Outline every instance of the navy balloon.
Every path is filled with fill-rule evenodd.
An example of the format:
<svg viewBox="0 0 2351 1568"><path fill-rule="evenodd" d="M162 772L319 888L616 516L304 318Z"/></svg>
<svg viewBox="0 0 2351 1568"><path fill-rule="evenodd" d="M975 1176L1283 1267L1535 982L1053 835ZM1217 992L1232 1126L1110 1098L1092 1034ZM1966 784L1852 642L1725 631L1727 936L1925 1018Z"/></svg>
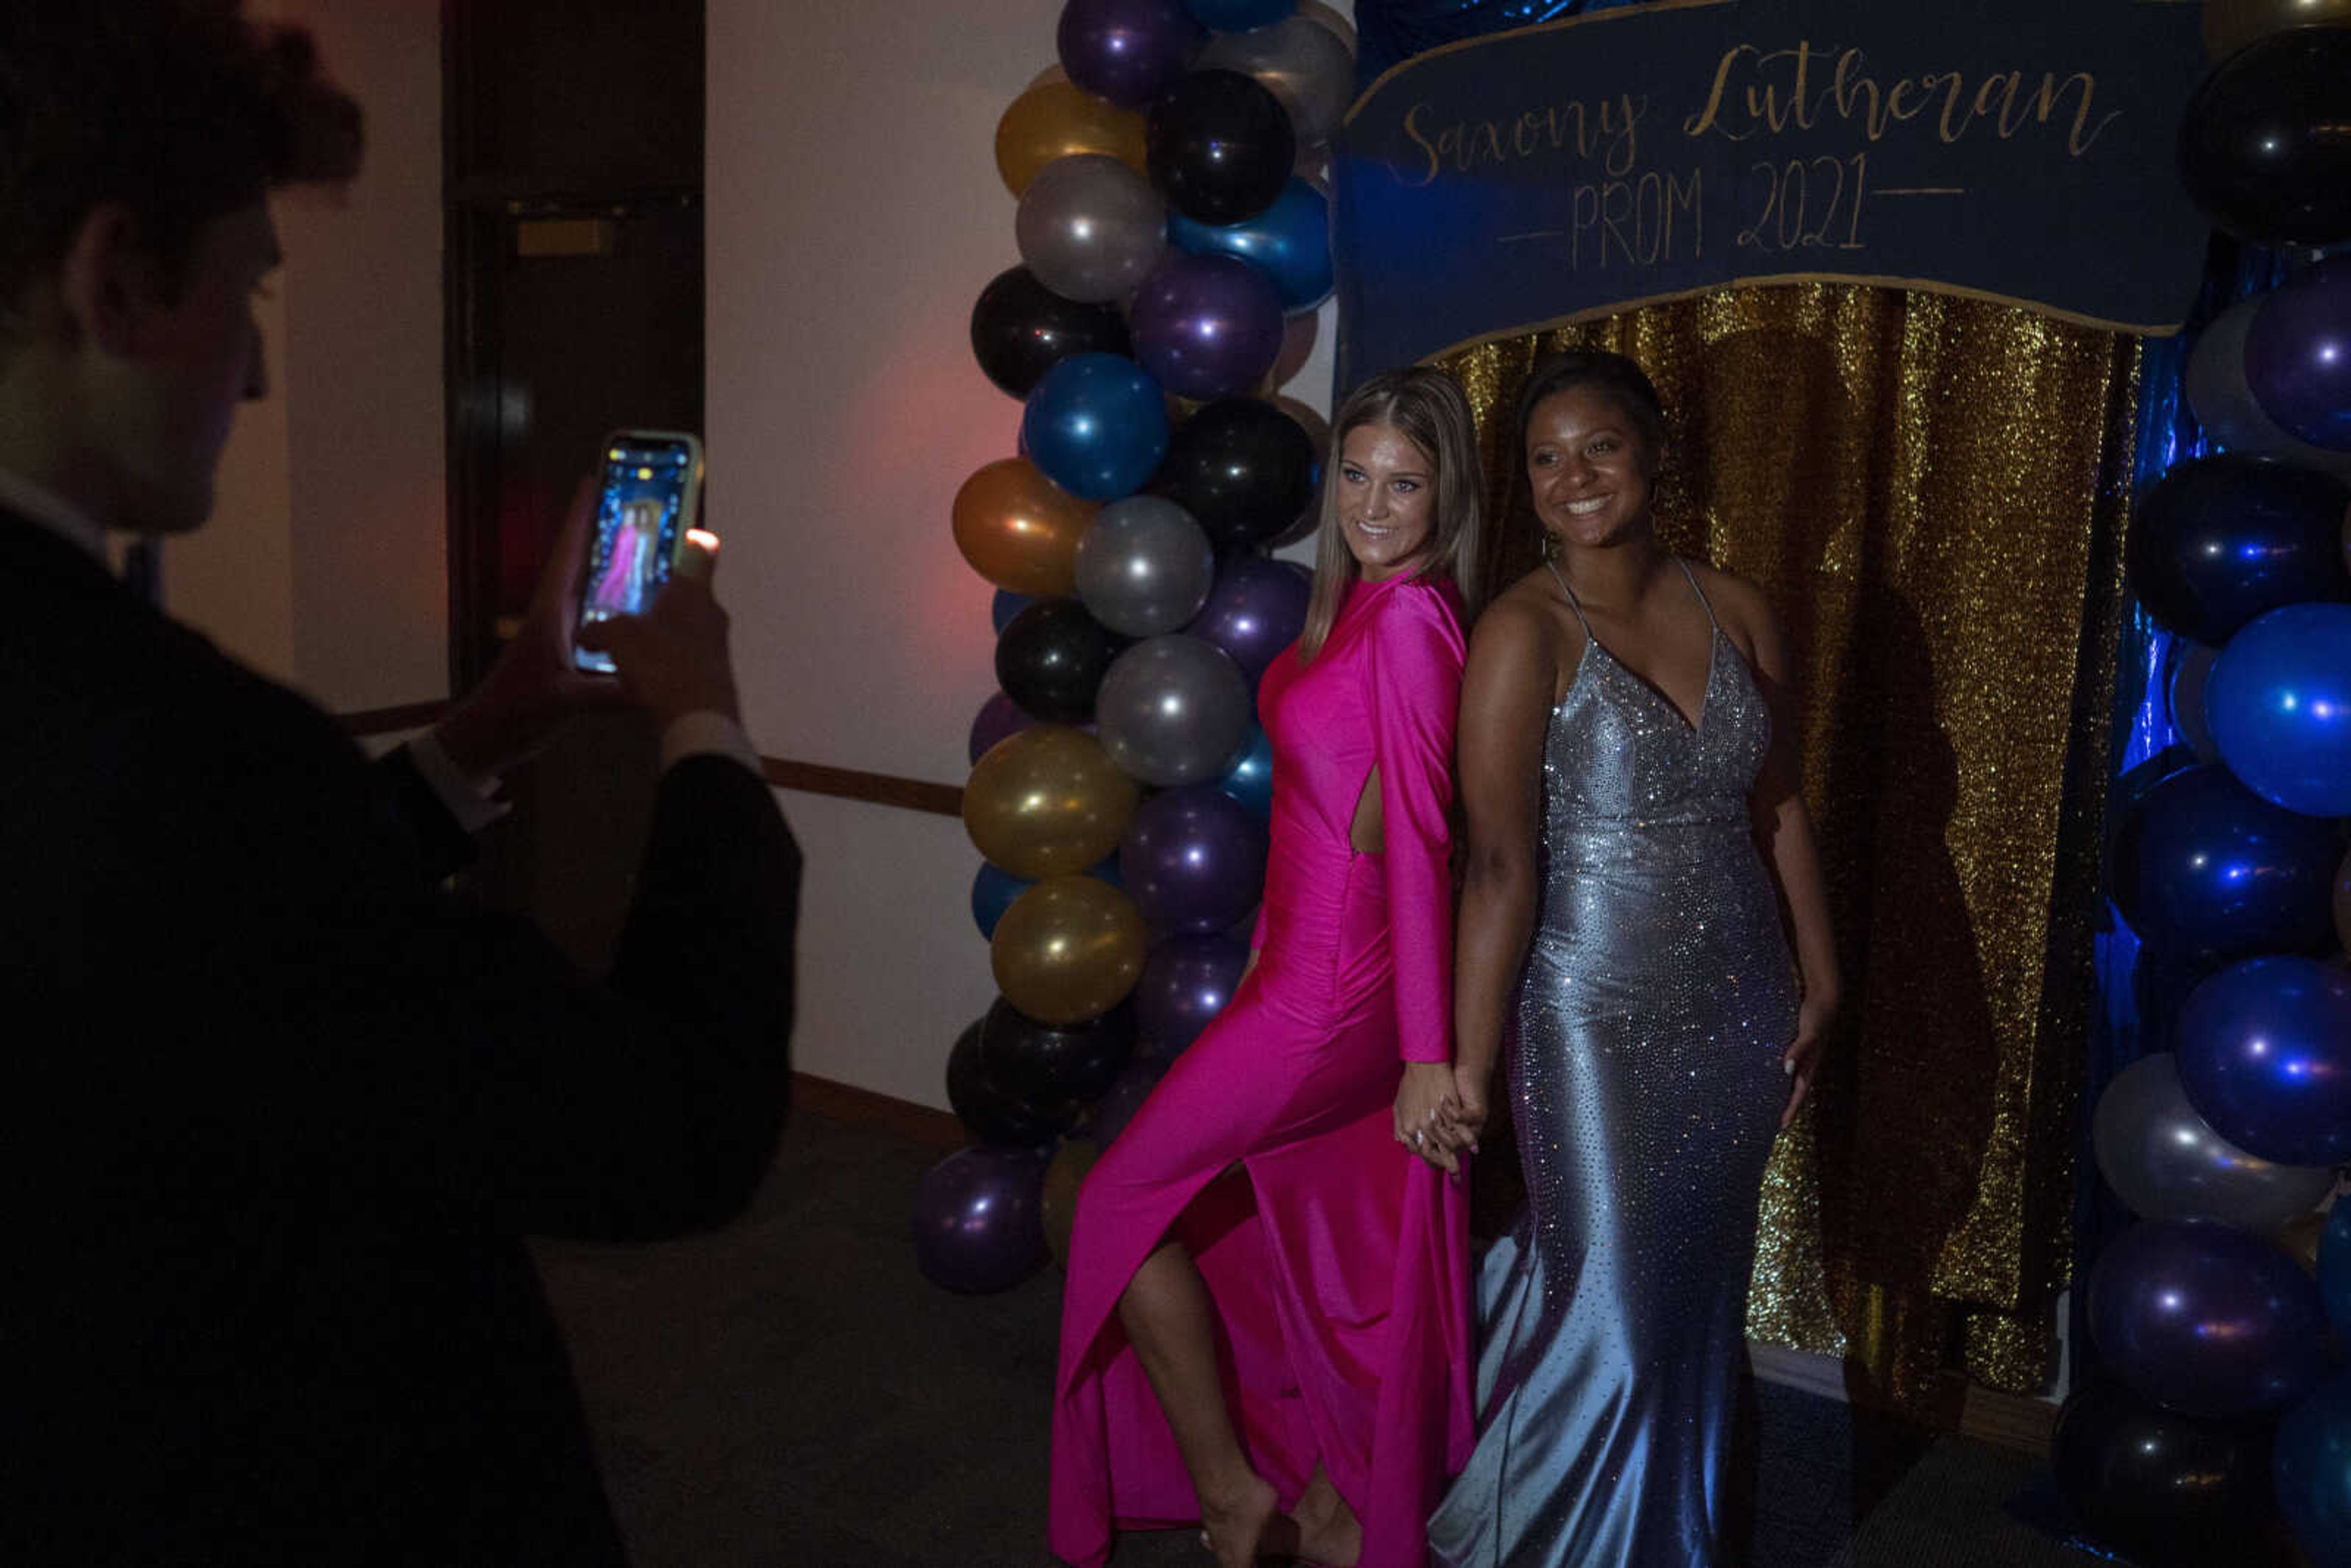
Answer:
<svg viewBox="0 0 2351 1568"><path fill-rule="evenodd" d="M1190 399L1215 399L1249 391L1265 379L1279 357L1283 340L1282 308L1272 281L1254 265L1228 255L1188 255L1177 251L1167 256L1137 289L1129 308L1135 359L1166 390Z"/></svg>
<svg viewBox="0 0 2351 1568"><path fill-rule="evenodd" d="M1247 809L1209 783L1165 789L1138 808L1123 841L1120 855L1125 888L1146 922L1156 931L1206 933L1229 927L1256 904L1262 890L1269 840L1265 827Z"/></svg>
<svg viewBox="0 0 2351 1568"><path fill-rule="evenodd" d="M2331 1211L2318 1246L2316 1276L2326 1313L2339 1338L2351 1344L2351 1201L2338 1200Z"/></svg>
<svg viewBox="0 0 2351 1568"><path fill-rule="evenodd" d="M1207 225L1178 213L1170 213L1167 235L1177 249L1191 255L1222 254L1237 257L1259 267L1272 284L1282 310L1292 313L1315 308L1331 293L1334 283L1328 200L1315 185L1293 176L1265 212L1228 225Z"/></svg>
<svg viewBox="0 0 2351 1568"><path fill-rule="evenodd" d="M1240 758L1216 784L1219 789L1248 809L1261 822L1270 822L1272 795L1273 755L1270 738L1261 727L1252 729L1250 742Z"/></svg>
<svg viewBox="0 0 2351 1568"><path fill-rule="evenodd" d="M1029 458L1057 486L1084 499L1110 500L1131 493L1150 477L1167 450L1171 430L1163 391L1134 361L1116 355L1089 351L1059 361L1039 382L1026 402L1020 434Z"/></svg>
<svg viewBox="0 0 2351 1568"><path fill-rule="evenodd" d="M2273 611L2238 631L2217 657L2204 691L2206 716L2223 762L2255 792L2290 810L2321 817L2351 816L2351 603L2304 603Z"/></svg>
<svg viewBox="0 0 2351 1568"><path fill-rule="evenodd" d="M996 591L991 605L991 616L994 632L1000 633L1014 617L1029 604L1035 601L1035 596L1018 593L1011 591L999 589Z"/></svg>
<svg viewBox="0 0 2351 1568"><path fill-rule="evenodd" d="M1183 507L1218 546L1252 546L1277 538L1296 523L1313 499L1317 465L1314 439L1298 421L1275 404L1249 397L1214 402L1198 410L1175 431L1167 455L1149 488Z"/></svg>
<svg viewBox="0 0 2351 1568"><path fill-rule="evenodd" d="M1290 16L1296 10L1296 0L1186 0L1186 7L1194 18L1207 27L1221 31L1241 31L1273 25Z"/></svg>
<svg viewBox="0 0 2351 1568"><path fill-rule="evenodd" d="M2175 1047L2181 1082L2190 1103L2220 1137L2265 1160L2294 1166L2337 1165L2351 1159L2351 972L2300 956L2271 956L2243 960L2205 979L2192 991L2177 1021Z"/></svg>
<svg viewBox="0 0 2351 1568"><path fill-rule="evenodd" d="M978 1054L984 1019L967 1026L951 1050L946 1065L946 1084L950 1105L957 1118L976 1136L987 1142L1037 1145L1049 1143L1073 1126L1082 1108L1075 1101L1049 1104L1031 1103L994 1081L985 1071Z"/></svg>
<svg viewBox="0 0 2351 1568"><path fill-rule="evenodd" d="M2332 452L2351 452L2351 255L2323 260L2291 278L2263 299L2247 329L2244 376L2262 409L2273 422L2301 440Z"/></svg>
<svg viewBox="0 0 2351 1568"><path fill-rule="evenodd" d="M970 897L973 917L983 939L992 938L997 925L1004 913L1019 894L1033 885L1033 882L1018 877L991 863L983 862L974 879Z"/></svg>
<svg viewBox="0 0 2351 1568"><path fill-rule="evenodd" d="M2284 1406L2304 1393L2325 1370L2324 1319L2315 1285L2295 1260L2267 1240L2215 1222L2141 1222L2122 1232L2100 1253L2090 1273L2089 1316L2095 1341L2114 1373L2141 1396L2175 1411L2211 1419L2230 1419Z"/></svg>
<svg viewBox="0 0 2351 1568"><path fill-rule="evenodd" d="M1170 1058L1184 1051L1230 1001L1248 963L1248 944L1219 933L1170 936L1151 948L1133 998L1138 1043L1145 1052Z"/></svg>
<svg viewBox="0 0 2351 1568"><path fill-rule="evenodd" d="M1182 74L1207 42L1207 35L1179 0L1068 0L1057 26L1058 57L1071 80L1084 90L1127 109L1141 109Z"/></svg>
<svg viewBox="0 0 2351 1568"><path fill-rule="evenodd" d="M998 742L1037 723L1038 719L1025 711L1008 695L999 691L989 698L975 716L967 739L968 759L974 765Z"/></svg>
<svg viewBox="0 0 2351 1568"><path fill-rule="evenodd" d="M2351 1372L2344 1372L2325 1382L2282 1419L2274 1437L2273 1477L2279 1505L2298 1543L2308 1554L2314 1568L2351 1568Z"/></svg>
<svg viewBox="0 0 2351 1568"><path fill-rule="evenodd" d="M912 1226L916 1260L924 1275L936 1285L962 1293L987 1293L1008 1289L1035 1270L1047 1257L1041 1209L1043 1181L1050 1156L1043 1149L985 1143L953 1154L930 1168L921 1178L913 1209Z"/></svg>
<svg viewBox="0 0 2351 1568"><path fill-rule="evenodd" d="M1274 658L1296 641L1303 623L1311 589L1311 572L1295 563L1249 554L1235 554L1225 559L1204 608L1186 631L1226 651L1254 687Z"/></svg>
<svg viewBox="0 0 2351 1568"><path fill-rule="evenodd" d="M2271 610L2308 601L2351 599L2351 577L2342 558L2341 531L2351 486L2314 470L2257 456L2226 454L2183 461L2168 469L2140 502L2126 545L2128 580L2151 615L2164 626L2190 639L2218 646L2246 622Z"/></svg>
<svg viewBox="0 0 2351 1568"><path fill-rule="evenodd" d="M2335 833L2330 823L2275 806L2249 790L2223 766L2201 764L2168 776L2124 810L2113 858L2111 896L2135 933L2165 958L2200 964L2271 951L2304 951L2325 940L2331 925Z"/></svg>
<svg viewBox="0 0 2351 1568"><path fill-rule="evenodd" d="M1094 620L1075 598L1042 599L1020 612L998 638L994 670L1000 686L1022 710L1045 722L1074 724L1092 718L1101 682L1125 643Z"/></svg>

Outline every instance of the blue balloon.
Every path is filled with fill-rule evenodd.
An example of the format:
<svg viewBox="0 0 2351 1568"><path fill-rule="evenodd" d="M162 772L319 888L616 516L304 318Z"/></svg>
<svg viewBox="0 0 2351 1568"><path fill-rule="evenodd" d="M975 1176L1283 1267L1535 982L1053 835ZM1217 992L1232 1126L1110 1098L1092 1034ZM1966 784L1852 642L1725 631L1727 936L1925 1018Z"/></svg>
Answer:
<svg viewBox="0 0 2351 1568"><path fill-rule="evenodd" d="M2285 956L2246 959L2208 977L2192 991L2178 1019L2175 1047L2181 1083L2192 1106L2222 1138L2263 1159L2285 1165L2326 1166L2351 1160L2351 973L2307 957Z"/></svg>
<svg viewBox="0 0 2351 1568"><path fill-rule="evenodd" d="M2224 646L2206 683L2206 716L2223 761L2256 793L2287 809L2320 817L2351 816L2351 604L2304 603L2273 611L2244 626Z"/></svg>
<svg viewBox="0 0 2351 1568"><path fill-rule="evenodd" d="M1008 590L998 590L994 596L991 608L993 629L999 635L1013 618L1029 604L1034 602L1035 596L1020 594Z"/></svg>
<svg viewBox="0 0 2351 1568"><path fill-rule="evenodd" d="M1290 16L1296 10L1296 0L1185 0L1186 10L1202 26L1217 31L1242 31L1270 26Z"/></svg>
<svg viewBox="0 0 2351 1568"><path fill-rule="evenodd" d="M2342 481L2314 470L2256 456L2225 454L2182 461L2167 471L2138 504L2126 545L2127 579L2148 612L2166 628L2216 647L2250 621L2272 610L2312 600L2351 601L2351 574L2342 558L2340 531L2351 492Z"/></svg>
<svg viewBox="0 0 2351 1568"><path fill-rule="evenodd" d="M2318 1247L2316 1276L2325 1311L2339 1339L2351 1343L2351 1200L2338 1200L2330 1213Z"/></svg>
<svg viewBox="0 0 2351 1568"><path fill-rule="evenodd" d="M2339 856L2333 824L2276 806L2248 790L2225 767L2215 764L2188 768L2166 777L2124 810L2112 856L2110 893L2134 932L2166 959L2201 964L2265 952L2310 950L2326 938L2331 928L2333 869Z"/></svg>
<svg viewBox="0 0 2351 1568"><path fill-rule="evenodd" d="M1261 727L1254 727L1247 749L1238 762L1217 782L1216 788L1250 810L1260 822L1270 822L1273 781L1273 756L1270 741Z"/></svg>
<svg viewBox="0 0 2351 1568"><path fill-rule="evenodd" d="M2144 1397L2186 1415L2227 1420L2283 1406L2305 1393L2325 1370L2325 1320L2314 1284L2294 1259L2263 1239L2213 1221L2140 1222L2116 1238L2096 1259L2089 1279L2089 1317L2095 1342L2117 1377Z"/></svg>
<svg viewBox="0 0 2351 1568"><path fill-rule="evenodd" d="M972 915L983 939L990 939L1003 914L1018 897L1034 884L1031 881L1018 877L989 862L983 862L973 881L970 898Z"/></svg>
<svg viewBox="0 0 2351 1568"><path fill-rule="evenodd" d="M2273 1477L2278 1501L2294 1537L2316 1568L2351 1568L2351 1372L2344 1372L2325 1382L2286 1414L2276 1430L2273 1459Z"/></svg>
<svg viewBox="0 0 2351 1568"><path fill-rule="evenodd" d="M1171 428L1163 390L1133 360L1115 355L1092 351L1066 358L1050 369L1031 392L1023 411L1022 435L1029 459L1059 487L1082 498L1106 501L1131 494L1151 476L1167 449Z"/></svg>
<svg viewBox="0 0 2351 1568"><path fill-rule="evenodd" d="M1320 190L1303 179L1292 177L1270 206L1253 217L1226 226L1205 224L1169 209L1168 237L1177 248L1190 255L1224 254L1255 264L1271 281L1283 312L1294 313L1311 308L1327 298L1334 286L1327 200Z"/></svg>

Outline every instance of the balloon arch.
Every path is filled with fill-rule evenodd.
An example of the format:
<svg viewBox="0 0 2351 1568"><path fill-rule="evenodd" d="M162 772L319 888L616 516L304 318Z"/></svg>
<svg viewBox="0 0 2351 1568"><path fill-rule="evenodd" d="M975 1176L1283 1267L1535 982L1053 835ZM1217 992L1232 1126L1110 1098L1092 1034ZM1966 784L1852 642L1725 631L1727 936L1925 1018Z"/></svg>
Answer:
<svg viewBox="0 0 2351 1568"><path fill-rule="evenodd" d="M991 382L1023 402L1019 452L972 474L954 501L955 541L996 594L998 693L973 721L964 820L983 857L971 900L1001 996L948 1052L949 1102L978 1141L926 1174L914 1211L916 1257L929 1279L960 1291L1006 1289L1064 1249L1077 1182L1238 984L1266 854L1271 756L1252 718L1255 682L1302 622L1307 574L1263 553L1298 530L1315 491L1316 436L1271 394L1332 280L1322 151L1353 94L1353 29L1328 7L1295 0L1069 0L1058 27L1059 61L1005 110L995 144L1021 261L986 285L971 314L971 347ZM2141 666L2150 673L2108 867L2119 929L2105 977L2145 1006L2136 1058L2098 1085L2090 1134L2098 1170L2130 1216L2097 1253L2085 1283L2093 1376L2067 1399L2053 1448L2061 1487L2091 1535L2155 1563L2240 1559L2280 1513L2320 1568L2351 1568L2351 1377L2334 1359L2351 1329L2351 1203L2320 1216L2351 1150L2351 0L2206 0L2212 71L2185 113L2181 178L2246 257L2193 336L2183 375L2150 357L2150 429L2158 435L2127 552Z"/></svg>

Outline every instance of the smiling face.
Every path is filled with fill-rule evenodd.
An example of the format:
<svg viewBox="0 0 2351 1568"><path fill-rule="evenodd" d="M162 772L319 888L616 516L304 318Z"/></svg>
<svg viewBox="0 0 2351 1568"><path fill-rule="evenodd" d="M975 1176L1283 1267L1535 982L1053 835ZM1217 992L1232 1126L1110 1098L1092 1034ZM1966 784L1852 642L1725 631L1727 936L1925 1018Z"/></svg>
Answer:
<svg viewBox="0 0 2351 1568"><path fill-rule="evenodd" d="M1347 431L1335 464L1340 530L1365 580L1375 582L1420 564L1430 538L1435 500L1435 465L1427 455L1401 432L1387 423L1365 423Z"/></svg>
<svg viewBox="0 0 2351 1568"><path fill-rule="evenodd" d="M1526 465L1534 508L1542 529L1563 546L1603 548L1645 535L1649 530L1656 457L1640 427L1614 397L1595 387L1577 384L1543 399L1529 415L1526 431Z"/></svg>

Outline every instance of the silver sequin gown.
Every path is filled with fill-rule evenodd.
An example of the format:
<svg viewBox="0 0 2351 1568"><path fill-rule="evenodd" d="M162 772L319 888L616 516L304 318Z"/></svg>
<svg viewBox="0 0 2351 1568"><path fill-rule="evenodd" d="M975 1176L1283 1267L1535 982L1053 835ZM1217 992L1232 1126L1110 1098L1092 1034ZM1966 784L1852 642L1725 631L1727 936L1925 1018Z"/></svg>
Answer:
<svg viewBox="0 0 2351 1568"><path fill-rule="evenodd" d="M1740 653L1717 625L1698 726L1588 635L1585 654L1546 727L1541 904L1507 1061L1528 1204L1479 1270L1478 1448L1432 1521L1434 1560L1448 1568L1677 1568L1723 1562L1725 1476L1761 1178L1788 1089L1780 1057L1794 1036L1797 993L1774 889L1751 837L1749 794L1771 740L1770 713Z"/></svg>

